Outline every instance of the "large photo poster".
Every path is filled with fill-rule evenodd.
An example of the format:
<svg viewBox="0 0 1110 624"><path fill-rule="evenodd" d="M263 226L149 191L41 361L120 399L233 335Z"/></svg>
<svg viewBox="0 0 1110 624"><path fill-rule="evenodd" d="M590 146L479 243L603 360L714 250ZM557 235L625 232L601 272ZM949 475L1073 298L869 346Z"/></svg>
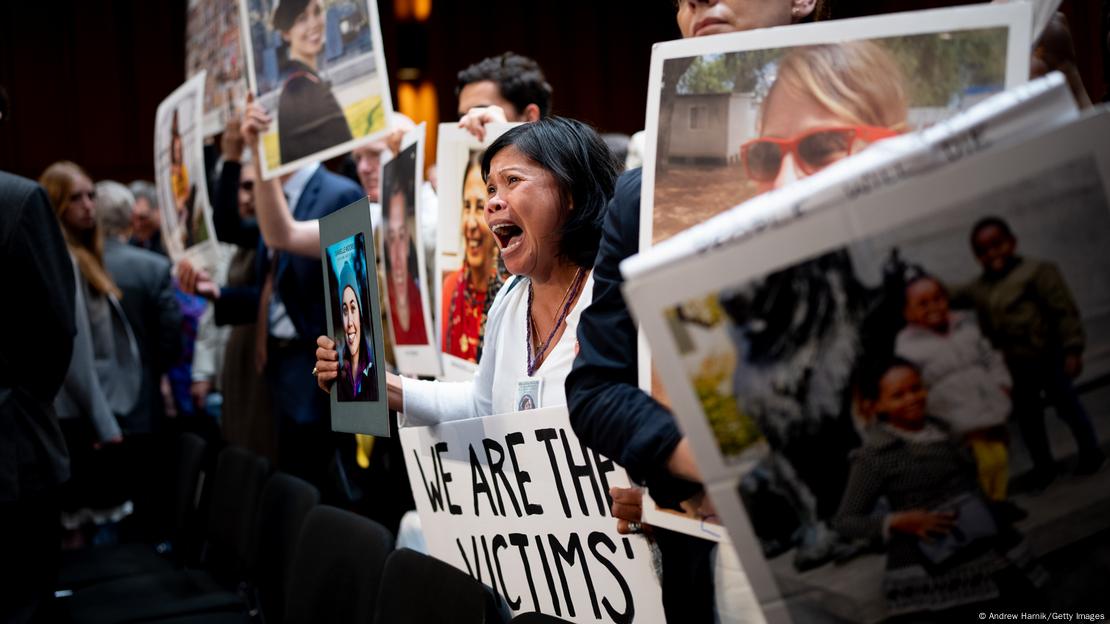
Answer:
<svg viewBox="0 0 1110 624"><path fill-rule="evenodd" d="M189 0L187 11L186 34L186 76L191 77L203 71L207 72L204 93L203 112L203 134L210 137L223 131L229 118L237 113L246 100L247 86L245 63L240 45L239 12L237 0Z"/></svg>
<svg viewBox="0 0 1110 624"><path fill-rule="evenodd" d="M663 43L653 50L647 118L646 148L641 201L640 248L645 249L761 194L788 186L878 143L937 123L1027 79L1032 8L1026 5L969 7L793 26ZM669 401L664 385L653 370L649 347L640 348L640 384L666 405ZM645 514L657 521L673 520L648 500ZM689 524L690 534L706 535L697 521Z"/></svg>
<svg viewBox="0 0 1110 624"><path fill-rule="evenodd" d="M275 121L261 137L260 158L265 179L294 170L313 160L321 160L347 152L386 133L393 109L384 58L376 2L365 0L240 0L241 39L246 57L250 88L257 101L268 111Z"/></svg>
<svg viewBox="0 0 1110 624"><path fill-rule="evenodd" d="M646 248L755 196L807 176L880 140L921 129L1027 80L1032 8L1028 3L914 12L777 28L664 43L653 50L642 199L641 248Z"/></svg>
<svg viewBox="0 0 1110 624"><path fill-rule="evenodd" d="M464 380L473 377L483 345L484 327L488 310L498 290L508 277L500 258L499 247L484 218L486 192L480 165L484 149L515 124L493 124L487 127L484 142L480 142L468 132L453 123L439 125L437 155L439 187L439 204L437 248L437 264L435 275L444 377L449 380Z"/></svg>
<svg viewBox="0 0 1110 624"><path fill-rule="evenodd" d="M441 373L440 360L432 322L421 219L421 188L423 184L423 162L426 124L421 124L403 137L399 155L384 160L381 173L382 237L385 290L390 331L396 365L400 374L436 377Z"/></svg>
<svg viewBox="0 0 1110 624"><path fill-rule="evenodd" d="M434 427L405 427L399 432L409 478L429 553L467 573L490 588L499 604L514 615L535 611L578 623L663 623L664 619L660 587L653 568L651 549L644 535L620 535L610 509L609 486L628 487L629 479L623 468L586 447L573 433L565 406L444 423Z"/></svg>
<svg viewBox="0 0 1110 624"><path fill-rule="evenodd" d="M373 268L374 250L368 199L364 199L320 219L321 254L324 271L328 334L336 342L339 359L338 377L331 393L332 430L385 436L390 435L385 380L385 371L378 291L377 273Z"/></svg>
<svg viewBox="0 0 1110 624"><path fill-rule="evenodd" d="M882 190L818 210L629 279L628 297L652 345L676 415L690 439L713 502L765 606L786 603L792 615L814 607L843 621L876 622L895 615L932 612L987 599L1067 601L1065 574L1075 566L1095 565L1083 541L1108 530L1110 474L1099 470L1110 435L1110 271L1110 143L1110 111L1103 109L1017 145L971 156L954 165L906 179Z"/></svg>
<svg viewBox="0 0 1110 624"><path fill-rule="evenodd" d="M216 243L207 188L203 148L202 105L206 75L202 71L169 95L157 108L155 124L155 177L161 213L161 230L166 250L175 261L185 257L198 266L213 268L216 251Z"/></svg>

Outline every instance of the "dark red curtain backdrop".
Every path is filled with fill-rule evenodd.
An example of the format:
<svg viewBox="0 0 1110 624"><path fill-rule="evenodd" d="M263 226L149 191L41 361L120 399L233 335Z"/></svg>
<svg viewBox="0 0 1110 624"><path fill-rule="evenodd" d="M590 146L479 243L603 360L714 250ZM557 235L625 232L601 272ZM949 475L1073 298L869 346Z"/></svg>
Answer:
<svg viewBox="0 0 1110 624"><path fill-rule="evenodd" d="M35 178L51 161L72 159L89 169L92 177L125 180L152 177L153 121L158 102L184 80L185 0L18 0L0 2L0 81L11 98L11 116L0 127L0 169ZM555 89L555 113L585 120L603 131L631 133L643 128L651 44L678 37L671 0L433 0L431 18L425 23L396 22L390 0L379 0L387 61L396 87L396 71L402 67L418 69L419 79L430 80L437 87L440 119L455 118L455 75L462 66L508 49L537 58ZM1065 0L1080 56L1080 67L1093 100L1105 96L1099 12L1102 0ZM960 3L950 0L876 0L861 2L839 0L833 11L838 16Z"/></svg>

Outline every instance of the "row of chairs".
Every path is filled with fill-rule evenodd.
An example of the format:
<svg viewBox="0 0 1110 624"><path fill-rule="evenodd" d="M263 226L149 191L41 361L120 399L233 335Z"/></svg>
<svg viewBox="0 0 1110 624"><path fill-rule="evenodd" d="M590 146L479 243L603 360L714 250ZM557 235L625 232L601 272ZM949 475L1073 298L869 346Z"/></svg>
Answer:
<svg viewBox="0 0 1110 624"><path fill-rule="evenodd" d="M310 623L463 622L503 624L506 620L487 587L446 563L407 549L393 550L393 535L377 522L341 509L319 504L319 491L305 481L281 472L272 473L268 460L232 445L219 452L214 471L204 469L206 444L200 437L186 433L177 442L173 490L172 549L167 553L144 544L119 544L66 553L60 575L59 607L63 618L76 623L154 622L184 624L195 622L289 624ZM512 622L561 622L535 613L516 617ZM204 483L208 473L214 474L209 485Z"/></svg>

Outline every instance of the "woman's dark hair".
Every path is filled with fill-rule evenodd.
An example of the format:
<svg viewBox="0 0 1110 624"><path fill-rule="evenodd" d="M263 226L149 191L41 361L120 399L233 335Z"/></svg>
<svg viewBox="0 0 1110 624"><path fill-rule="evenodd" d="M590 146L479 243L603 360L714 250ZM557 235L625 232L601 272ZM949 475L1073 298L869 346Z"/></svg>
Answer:
<svg viewBox="0 0 1110 624"><path fill-rule="evenodd" d="M275 30L282 32L288 31L294 24L298 16L304 11L310 0L280 0L280 3L274 11L272 18L272 25Z"/></svg>
<svg viewBox="0 0 1110 624"><path fill-rule="evenodd" d="M491 161L502 149L512 146L552 174L556 180L564 200L569 200L573 207L559 233L558 254L579 267L592 268L600 241L604 210L613 193L619 170L612 154L605 143L592 128L576 120L559 117L549 117L513 128L495 140L482 156L481 169L483 180L488 180Z"/></svg>

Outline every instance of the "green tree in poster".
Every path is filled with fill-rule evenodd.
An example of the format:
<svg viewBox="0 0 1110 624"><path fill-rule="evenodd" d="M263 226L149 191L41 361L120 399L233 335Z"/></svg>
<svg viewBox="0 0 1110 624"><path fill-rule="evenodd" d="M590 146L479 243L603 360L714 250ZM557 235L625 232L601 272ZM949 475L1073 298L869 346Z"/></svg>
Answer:
<svg viewBox="0 0 1110 624"><path fill-rule="evenodd" d="M939 107L948 105L953 97L972 87L1003 88L1005 79L1006 43L1006 29L996 28L890 38L878 41L894 56L906 77L909 102L912 107Z"/></svg>

